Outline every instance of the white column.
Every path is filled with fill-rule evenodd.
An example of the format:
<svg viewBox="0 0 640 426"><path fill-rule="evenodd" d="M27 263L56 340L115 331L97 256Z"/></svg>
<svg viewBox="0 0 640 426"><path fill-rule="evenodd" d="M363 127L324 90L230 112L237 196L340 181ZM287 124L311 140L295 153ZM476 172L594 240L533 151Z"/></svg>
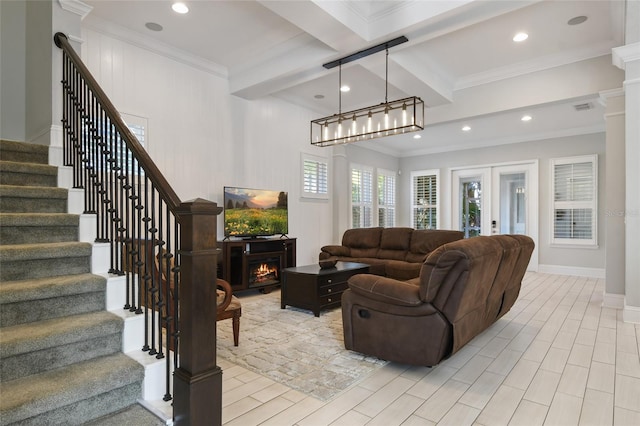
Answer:
<svg viewBox="0 0 640 426"><path fill-rule="evenodd" d="M624 92L621 88L600 92L600 99L605 108L606 136L606 153L605 157L606 169L604 201L606 254L605 265L605 287L603 301L605 307L624 308L625 284L625 191L625 101Z"/></svg>
<svg viewBox="0 0 640 426"><path fill-rule="evenodd" d="M624 84L625 96L625 161L626 178L625 201L626 206L625 215L625 299L623 315L625 322L640 323L640 237L640 175L640 41L613 49L613 63L626 71Z"/></svg>
<svg viewBox="0 0 640 426"><path fill-rule="evenodd" d="M344 232L349 226L351 192L350 194L351 184L349 170L349 163L344 145L338 145L333 147L333 235L333 243L340 243Z"/></svg>

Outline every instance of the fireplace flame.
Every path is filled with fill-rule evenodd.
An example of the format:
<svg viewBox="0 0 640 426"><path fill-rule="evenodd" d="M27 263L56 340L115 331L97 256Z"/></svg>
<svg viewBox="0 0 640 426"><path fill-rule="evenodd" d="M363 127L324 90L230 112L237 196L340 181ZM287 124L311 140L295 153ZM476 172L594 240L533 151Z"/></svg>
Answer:
<svg viewBox="0 0 640 426"><path fill-rule="evenodd" d="M261 282L269 280L277 277L278 270L277 266L270 265L266 263L261 263L258 267L254 269L253 274L254 278L254 282Z"/></svg>

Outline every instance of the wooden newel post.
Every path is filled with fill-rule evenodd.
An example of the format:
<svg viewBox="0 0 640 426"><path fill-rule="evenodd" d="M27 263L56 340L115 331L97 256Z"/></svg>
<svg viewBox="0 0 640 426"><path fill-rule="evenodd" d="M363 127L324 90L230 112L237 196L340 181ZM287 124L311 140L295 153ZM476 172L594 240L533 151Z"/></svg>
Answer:
<svg viewBox="0 0 640 426"><path fill-rule="evenodd" d="M176 212L180 219L180 257L179 324L180 328L179 347L179 363L174 374L174 424L179 425L220 425L222 408L222 371L216 364L216 308L217 236L216 228L217 216L222 210L216 203L201 199L181 203Z"/></svg>

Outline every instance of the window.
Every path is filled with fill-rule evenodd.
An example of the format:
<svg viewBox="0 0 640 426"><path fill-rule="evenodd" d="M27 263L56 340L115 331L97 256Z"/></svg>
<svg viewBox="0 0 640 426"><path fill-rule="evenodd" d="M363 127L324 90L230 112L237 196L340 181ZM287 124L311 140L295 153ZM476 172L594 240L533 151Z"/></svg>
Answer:
<svg viewBox="0 0 640 426"><path fill-rule="evenodd" d="M302 197L326 199L329 199L328 167L328 163L326 159L302 153Z"/></svg>
<svg viewBox="0 0 640 426"><path fill-rule="evenodd" d="M378 184L378 226L385 227L391 227L395 226L395 209L396 181L395 172L384 170L378 170L378 174L377 178Z"/></svg>
<svg viewBox="0 0 640 426"><path fill-rule="evenodd" d="M121 164L127 172L133 171L134 175L138 173L138 164L126 147L125 143L120 137L113 126L98 120L96 127L103 140L112 142L116 147L119 158L116 164ZM143 148L147 149L146 142L147 119L145 118L122 113L121 117ZM95 146L92 142L88 147L88 157L92 164L96 159L97 169L101 169L105 167L110 170L112 163L106 161L94 153ZM86 124L83 131L87 133L97 133L91 131ZM144 171L140 169L141 174L144 175ZM90 140L89 136L86 137Z"/></svg>
<svg viewBox="0 0 640 426"><path fill-rule="evenodd" d="M597 215L597 155L556 159L551 159L553 193L552 216L553 227L551 240L553 244L592 245L597 245L596 231Z"/></svg>
<svg viewBox="0 0 640 426"><path fill-rule="evenodd" d="M372 169L354 165L351 170L352 196L352 228L365 228L373 226L373 171Z"/></svg>
<svg viewBox="0 0 640 426"><path fill-rule="evenodd" d="M351 226L354 228L363 228L375 226L387 227L391 227L395 226L396 218L396 177L395 172L381 169L376 171L372 168L356 165L352 165L351 169L352 201L351 205L352 209ZM377 215L373 214L377 211Z"/></svg>
<svg viewBox="0 0 640 426"><path fill-rule="evenodd" d="M438 209L438 195L439 173L436 169L429 171L418 171L412 173L412 224L415 229L437 229L439 224Z"/></svg>

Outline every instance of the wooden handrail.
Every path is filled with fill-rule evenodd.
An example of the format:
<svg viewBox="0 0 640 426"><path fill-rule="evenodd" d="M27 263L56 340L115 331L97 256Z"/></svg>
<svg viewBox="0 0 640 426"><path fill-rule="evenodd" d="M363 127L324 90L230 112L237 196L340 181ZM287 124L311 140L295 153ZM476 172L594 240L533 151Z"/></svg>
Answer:
<svg viewBox="0 0 640 426"><path fill-rule="evenodd" d="M141 145L121 117L119 112L112 103L92 75L81 59L70 44L67 37L64 33L57 32L54 37L55 44L67 54L100 103L102 107L109 115L113 123L121 135L127 146L133 153L137 161L163 198L171 211L178 219L177 208L180 205L181 201L162 173L159 170L146 151Z"/></svg>

